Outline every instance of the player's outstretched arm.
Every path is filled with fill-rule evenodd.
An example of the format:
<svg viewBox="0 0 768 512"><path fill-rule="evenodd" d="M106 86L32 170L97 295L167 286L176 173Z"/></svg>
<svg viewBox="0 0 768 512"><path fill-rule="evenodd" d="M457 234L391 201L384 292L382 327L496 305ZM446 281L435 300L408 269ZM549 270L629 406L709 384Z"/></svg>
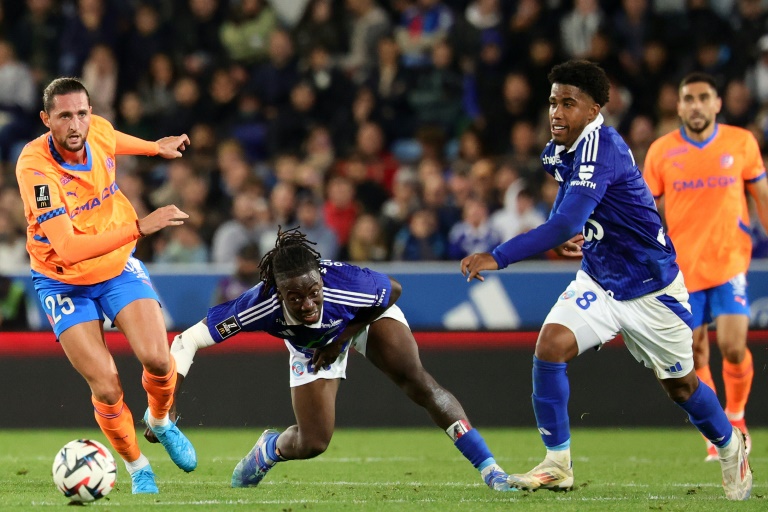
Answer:
<svg viewBox="0 0 768 512"><path fill-rule="evenodd" d="M182 211L174 205L167 205L157 209L142 219L138 220L138 227L142 236L150 235L168 226L176 226L184 224L183 220L190 216Z"/></svg>
<svg viewBox="0 0 768 512"><path fill-rule="evenodd" d="M745 184L750 195L754 198L759 219L765 231L768 232L768 179L764 178Z"/></svg>
<svg viewBox="0 0 768 512"><path fill-rule="evenodd" d="M481 281L484 281L484 277L480 273L481 271L492 270L498 270L499 267L496 261L490 253L474 253L462 259L461 262L460 267L462 275L466 276L468 282L475 278Z"/></svg>
<svg viewBox="0 0 768 512"><path fill-rule="evenodd" d="M157 141L159 148L157 155L167 159L181 158L183 152L190 144L190 140L186 134L181 134L183 135L166 137L162 138Z"/></svg>

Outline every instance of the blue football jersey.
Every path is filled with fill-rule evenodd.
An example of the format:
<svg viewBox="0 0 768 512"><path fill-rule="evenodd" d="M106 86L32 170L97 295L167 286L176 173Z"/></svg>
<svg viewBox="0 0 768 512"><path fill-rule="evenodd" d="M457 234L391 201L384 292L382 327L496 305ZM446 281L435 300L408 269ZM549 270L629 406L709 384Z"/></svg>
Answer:
<svg viewBox="0 0 768 512"><path fill-rule="evenodd" d="M320 271L323 283L323 302L320 320L313 325L306 325L287 316L274 288L265 291L263 281L233 300L210 308L207 315L207 323L210 334L217 343L241 331L262 331L285 340L298 349L314 349L331 343L356 315L363 308L388 306L391 293L391 284L388 276L368 269L336 261L321 260Z"/></svg>
<svg viewBox="0 0 768 512"><path fill-rule="evenodd" d="M600 114L584 131L569 150L550 141L542 153L542 160L545 170L559 182L560 190L553 206L555 212L566 195L583 194L599 202L583 228L584 239L582 269L618 300L632 299L659 290L670 284L679 272L674 248L664 229L654 201L628 146L614 128L603 125L603 118Z"/></svg>

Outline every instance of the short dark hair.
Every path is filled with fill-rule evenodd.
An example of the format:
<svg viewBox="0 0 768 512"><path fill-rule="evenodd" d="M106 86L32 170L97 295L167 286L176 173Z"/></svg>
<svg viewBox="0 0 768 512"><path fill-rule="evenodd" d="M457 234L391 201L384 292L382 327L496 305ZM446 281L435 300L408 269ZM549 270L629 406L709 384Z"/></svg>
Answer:
<svg viewBox="0 0 768 512"><path fill-rule="evenodd" d="M310 246L316 244L308 240L305 234L299 231L298 227L284 231L279 226L275 247L265 254L260 263L260 277L264 283L263 292L267 293L276 286L277 279L297 277L308 273L314 270L319 270L320 254Z"/></svg>
<svg viewBox="0 0 768 512"><path fill-rule="evenodd" d="M90 107L90 97L86 87L78 78L70 77L61 77L53 80L45 89L43 93L43 107L45 112L48 114L53 107L54 100L56 96L79 92L84 92L88 100L88 104Z"/></svg>
<svg viewBox="0 0 768 512"><path fill-rule="evenodd" d="M681 81L679 85L678 90L682 89L683 86L688 85L694 83L704 83L708 84L711 88L717 92L717 84L713 76L709 74L702 72L694 72L685 76Z"/></svg>
<svg viewBox="0 0 768 512"><path fill-rule="evenodd" d="M554 66L550 72L548 78L551 84L555 83L574 86L590 96L596 103L602 107L609 101L609 94L610 82L604 70L596 64L585 60L571 60Z"/></svg>

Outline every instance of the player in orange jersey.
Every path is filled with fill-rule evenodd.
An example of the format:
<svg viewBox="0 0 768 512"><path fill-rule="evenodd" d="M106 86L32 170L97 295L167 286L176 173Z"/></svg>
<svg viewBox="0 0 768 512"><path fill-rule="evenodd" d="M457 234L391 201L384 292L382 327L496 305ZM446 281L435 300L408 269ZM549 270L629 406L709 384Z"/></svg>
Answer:
<svg viewBox="0 0 768 512"><path fill-rule="evenodd" d="M150 403L144 418L177 465L188 472L196 468L196 454L190 442L168 418L177 375L157 297L143 263L132 256L137 239L169 226L181 225L188 216L175 206L165 206L140 219L115 182L115 157L120 154L156 155L169 159L178 158L189 143L187 135L166 137L154 142L145 141L116 131L107 120L92 114L88 90L75 78L57 78L44 90L41 120L50 131L27 144L18 159L16 173L27 217L27 249L31 258L33 283L55 333L70 362L84 378L91 389L95 418L108 440L124 460L132 479L133 493L158 493L154 473L138 446L133 418L123 399L123 392L113 359L105 343L102 324L105 315L123 332L144 369L142 379Z"/></svg>
<svg viewBox="0 0 768 512"><path fill-rule="evenodd" d="M694 72L683 79L679 88L678 114L682 121L681 128L660 138L651 145L645 160L644 176L665 217L690 296L694 331L694 360L697 376L715 390L709 363L708 323L715 321L718 346L723 357L722 371L726 400L725 410L732 424L747 434L744 413L753 378L752 354L746 346L749 317L746 274L751 256L750 222L744 189L755 199L760 223L768 229L768 184L758 143L748 130L715 122L722 105L712 76ZM717 460L717 452L709 442L707 460ZM751 449L751 440L747 437L747 450Z"/></svg>

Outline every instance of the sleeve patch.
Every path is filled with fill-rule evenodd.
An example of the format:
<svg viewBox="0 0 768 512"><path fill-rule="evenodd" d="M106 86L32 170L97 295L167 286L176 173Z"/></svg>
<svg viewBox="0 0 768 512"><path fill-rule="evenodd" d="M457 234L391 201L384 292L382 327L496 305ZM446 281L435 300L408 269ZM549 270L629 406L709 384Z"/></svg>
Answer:
<svg viewBox="0 0 768 512"><path fill-rule="evenodd" d="M40 185L34 185L35 199L37 209L45 209L51 207L51 200L49 186L50 185L44 184Z"/></svg>
<svg viewBox="0 0 768 512"><path fill-rule="evenodd" d="M54 210L45 213L37 217L38 224L41 224L46 221L63 214L66 214L66 211L64 207L61 207ZM44 185L46 187L48 186Z"/></svg>

